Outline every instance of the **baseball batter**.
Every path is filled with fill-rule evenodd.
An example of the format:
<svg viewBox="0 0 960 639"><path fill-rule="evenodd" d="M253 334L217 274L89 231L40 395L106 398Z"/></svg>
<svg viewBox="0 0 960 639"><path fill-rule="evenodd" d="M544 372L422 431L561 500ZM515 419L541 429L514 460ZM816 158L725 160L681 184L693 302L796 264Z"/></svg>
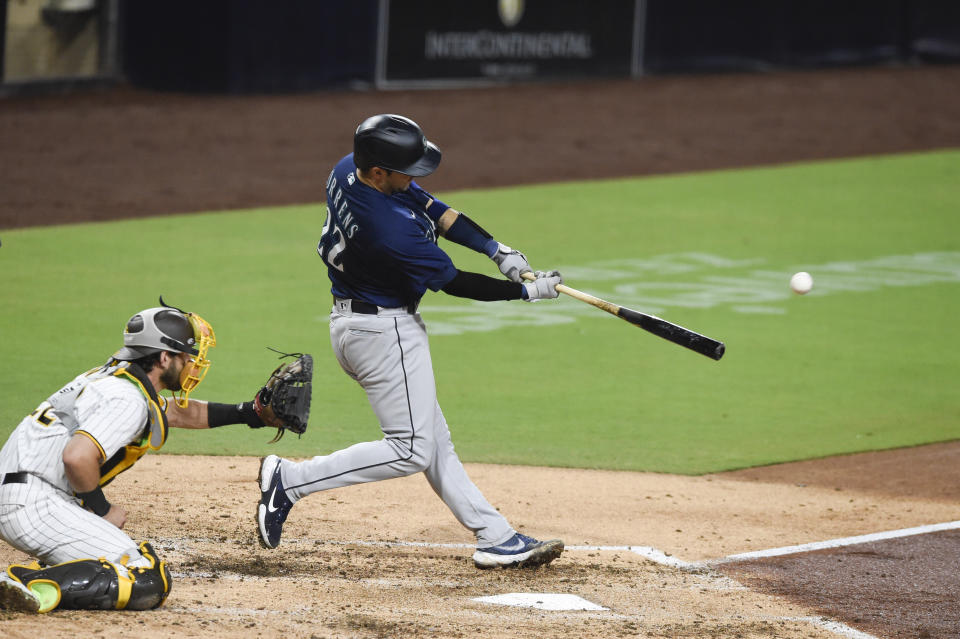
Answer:
<svg viewBox="0 0 960 639"><path fill-rule="evenodd" d="M171 574L148 542L136 543L121 531L127 519L126 510L108 501L102 489L149 451L159 449L167 439L168 427L204 428L242 422L257 427L264 425L251 401L237 405L208 403L188 398L209 369L208 349L216 344L213 328L198 315L163 306L140 311L126 323L124 346L103 365L83 373L52 394L19 424L0 451L0 539L39 560L27 565L13 565L0 575L0 608L44 613L55 608L144 610L161 606L171 589ZM176 401L169 401L157 393L166 390L176 393Z"/></svg>
<svg viewBox="0 0 960 639"><path fill-rule="evenodd" d="M261 496L257 514L262 544L271 549L279 544L284 522L294 502L314 492L423 472L432 488L477 540L474 562L478 568L543 565L559 557L564 547L561 540L540 541L516 532L468 477L454 449L449 429L438 403L426 329L417 307L427 289L482 301L557 298L555 286L563 281L558 272L537 272L535 281L524 283L521 274L534 272L523 254L500 243L468 217L446 205L421 188L412 178L430 175L440 163L441 153L409 118L389 114L370 117L359 125L354 136L354 151L335 165L326 183L327 212L318 247L332 286L333 308L330 317L330 339L341 368L364 388L385 437L378 441L360 443L334 453L298 463L271 455L262 460L259 477ZM438 235L492 257L507 280L458 270L437 243Z"/></svg>

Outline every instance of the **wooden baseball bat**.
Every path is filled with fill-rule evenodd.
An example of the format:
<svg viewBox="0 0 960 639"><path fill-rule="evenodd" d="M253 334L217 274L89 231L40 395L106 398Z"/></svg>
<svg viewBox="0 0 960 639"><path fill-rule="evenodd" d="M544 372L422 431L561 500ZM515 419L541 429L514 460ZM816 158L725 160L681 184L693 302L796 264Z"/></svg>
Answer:
<svg viewBox="0 0 960 639"><path fill-rule="evenodd" d="M559 283L555 288L559 292L584 302L625 320L638 327L662 338L716 360L720 360L725 352L725 345L721 342L695 332L653 315L640 312L615 304ZM537 279L532 273L523 273L524 279L531 280Z"/></svg>

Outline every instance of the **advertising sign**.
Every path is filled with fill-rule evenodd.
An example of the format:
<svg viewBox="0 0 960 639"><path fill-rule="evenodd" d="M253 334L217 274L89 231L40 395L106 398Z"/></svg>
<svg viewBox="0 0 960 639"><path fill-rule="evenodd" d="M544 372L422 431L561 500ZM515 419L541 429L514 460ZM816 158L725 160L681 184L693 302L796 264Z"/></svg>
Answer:
<svg viewBox="0 0 960 639"><path fill-rule="evenodd" d="M595 0L591 2L559 2L547 0L473 0L465 3L446 0L381 0L381 9L376 79L379 86L397 86L438 85L557 78L630 76L633 70L640 34L637 0Z"/></svg>

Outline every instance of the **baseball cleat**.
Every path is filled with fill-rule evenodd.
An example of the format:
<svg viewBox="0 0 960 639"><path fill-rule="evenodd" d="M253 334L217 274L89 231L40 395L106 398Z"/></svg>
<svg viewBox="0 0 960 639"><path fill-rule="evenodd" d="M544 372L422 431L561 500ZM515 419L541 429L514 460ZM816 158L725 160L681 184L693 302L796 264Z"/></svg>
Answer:
<svg viewBox="0 0 960 639"><path fill-rule="evenodd" d="M473 556L474 563L477 568L484 569L499 567L534 567L548 564L560 556L564 548L564 543L560 540L539 541L524 535L517 533L501 545L477 549Z"/></svg>
<svg viewBox="0 0 960 639"><path fill-rule="evenodd" d="M36 613L40 611L41 606L39 598L25 586L17 580L11 577L5 572L0 573L0 610L8 610L12 611Z"/></svg>
<svg viewBox="0 0 960 639"><path fill-rule="evenodd" d="M283 525L293 504L287 497L282 483L280 466L281 459L274 455L269 455L261 459L258 481L261 493L256 516L258 524L260 545L268 549L276 548L280 542Z"/></svg>

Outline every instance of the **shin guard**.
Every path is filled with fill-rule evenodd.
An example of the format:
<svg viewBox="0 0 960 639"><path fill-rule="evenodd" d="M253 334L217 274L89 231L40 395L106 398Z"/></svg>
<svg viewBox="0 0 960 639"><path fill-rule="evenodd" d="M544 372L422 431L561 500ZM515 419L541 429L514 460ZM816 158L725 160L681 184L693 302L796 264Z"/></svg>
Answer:
<svg viewBox="0 0 960 639"><path fill-rule="evenodd" d="M64 609L123 610L144 610L156 608L162 605L170 591L171 577L165 562L159 560L150 543L144 542L140 545L140 554L150 562L149 566L128 568L124 565L117 565L102 559L76 560L44 568L37 565L12 565L7 572L30 590L36 592L47 590L47 605L41 607L40 613L57 607Z"/></svg>

